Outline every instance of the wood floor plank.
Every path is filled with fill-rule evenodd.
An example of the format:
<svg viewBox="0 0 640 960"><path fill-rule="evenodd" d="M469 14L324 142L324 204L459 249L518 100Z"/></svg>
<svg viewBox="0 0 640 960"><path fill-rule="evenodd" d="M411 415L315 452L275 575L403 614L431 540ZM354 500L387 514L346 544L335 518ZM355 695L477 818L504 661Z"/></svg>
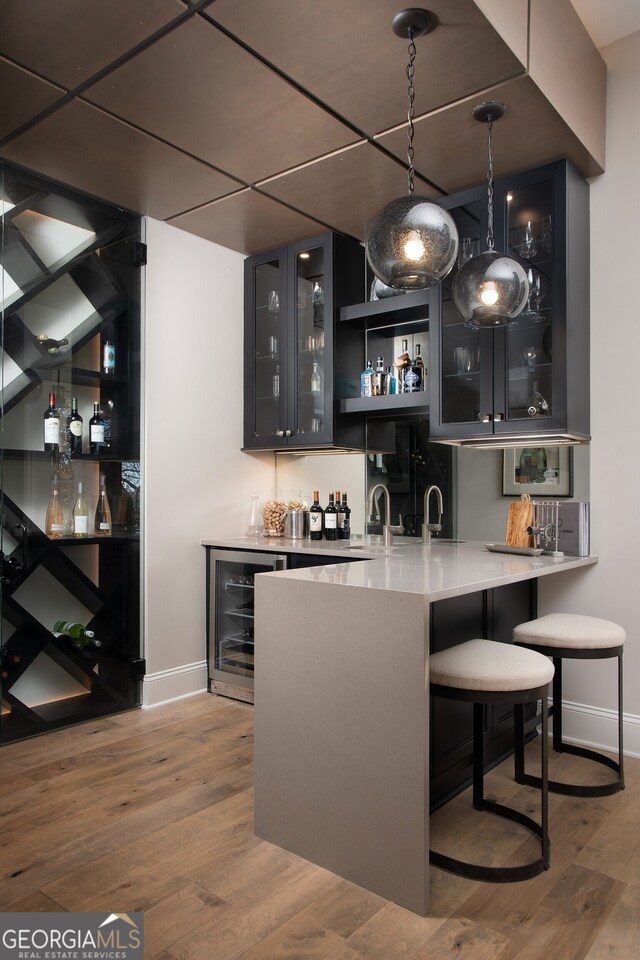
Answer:
<svg viewBox="0 0 640 960"><path fill-rule="evenodd" d="M629 960L636 957L640 954L640 880L628 885L606 921L586 955L584 960Z"/></svg>
<svg viewBox="0 0 640 960"><path fill-rule="evenodd" d="M178 960L210 960L215 953L215 960L234 960L260 942L332 886L341 881L329 872L306 862L296 857L278 876L277 883L258 889L222 910L212 922L204 924L172 946L169 951Z"/></svg>
<svg viewBox="0 0 640 960"><path fill-rule="evenodd" d="M63 912L62 906L39 890L36 890L26 896L7 905L5 909L8 912Z"/></svg>
<svg viewBox="0 0 640 960"><path fill-rule="evenodd" d="M468 957L473 960L494 960L508 943L508 939L492 929L464 918L453 917L446 924L442 924L436 932L416 951L411 955L410 960L450 960L451 956Z"/></svg>
<svg viewBox="0 0 640 960"><path fill-rule="evenodd" d="M500 953L496 955L496 960L539 960L546 957L556 960L582 960L596 939L611 912L622 896L626 888L624 884L600 873L571 864L555 884L526 922Z"/></svg>
<svg viewBox="0 0 640 960"><path fill-rule="evenodd" d="M310 904L242 954L242 960L296 960L300 958L307 960L324 960L330 952L341 944L357 929L384 906L384 900L344 880L339 880Z"/></svg>
<svg viewBox="0 0 640 960"><path fill-rule="evenodd" d="M326 960L406 960L425 944L432 935L446 922L444 917L432 916L423 918L395 904L387 903L384 907L327 956Z"/></svg>
<svg viewBox="0 0 640 960"><path fill-rule="evenodd" d="M190 882L183 888L172 893L153 907L145 912L144 921L144 937L145 955L151 957L164 952L167 948L204 923L212 920L219 911L227 905L225 901L211 893L199 884Z"/></svg>

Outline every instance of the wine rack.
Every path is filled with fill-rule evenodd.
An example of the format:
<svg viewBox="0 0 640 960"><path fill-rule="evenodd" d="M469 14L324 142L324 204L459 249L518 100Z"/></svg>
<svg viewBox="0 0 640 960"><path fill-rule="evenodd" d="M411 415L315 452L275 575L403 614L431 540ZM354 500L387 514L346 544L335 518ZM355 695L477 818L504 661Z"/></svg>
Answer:
<svg viewBox="0 0 640 960"><path fill-rule="evenodd" d="M140 218L1 162L0 177L3 223L1 247L3 308L0 395L3 440L1 505L2 615L0 642L2 653L0 745L53 728L139 705L143 662L140 656L140 540L139 517L140 457L140 315L141 269L144 259ZM87 452L72 456L63 439L56 454L42 450L42 417L49 390L55 391L63 437L72 394L78 397L86 439L94 401L110 411L113 441L110 450L98 455ZM75 539L68 525L76 479L83 479L92 515L101 473L105 475L113 519L112 536ZM52 476L59 478L67 525L61 539L49 539L43 530ZM81 650L67 637L52 635L51 624L58 619L83 621L101 643ZM104 370L101 363L105 338L116 343L116 370Z"/></svg>

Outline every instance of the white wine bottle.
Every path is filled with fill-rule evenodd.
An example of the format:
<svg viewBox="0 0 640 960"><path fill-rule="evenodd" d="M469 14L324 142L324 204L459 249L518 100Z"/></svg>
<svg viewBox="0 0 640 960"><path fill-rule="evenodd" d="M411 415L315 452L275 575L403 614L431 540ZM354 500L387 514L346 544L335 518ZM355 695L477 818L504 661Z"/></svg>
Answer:
<svg viewBox="0 0 640 960"><path fill-rule="evenodd" d="M74 538L84 538L88 537L88 510L86 502L84 498L84 485L82 481L78 481L77 488L77 495L73 510L73 534Z"/></svg>
<svg viewBox="0 0 640 960"><path fill-rule="evenodd" d="M95 536L111 536L112 532L112 526L111 513L106 491L106 480L105 475L100 474L100 490L95 515Z"/></svg>
<svg viewBox="0 0 640 960"><path fill-rule="evenodd" d="M64 535L64 521L62 504L59 492L58 478L55 478L51 483L51 492L45 520L45 532L47 536L52 539L61 539Z"/></svg>

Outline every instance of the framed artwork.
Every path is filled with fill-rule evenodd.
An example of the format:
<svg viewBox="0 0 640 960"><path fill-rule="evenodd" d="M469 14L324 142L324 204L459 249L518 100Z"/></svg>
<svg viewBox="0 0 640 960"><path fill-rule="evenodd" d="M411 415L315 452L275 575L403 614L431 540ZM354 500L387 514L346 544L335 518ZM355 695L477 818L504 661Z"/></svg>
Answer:
<svg viewBox="0 0 640 960"><path fill-rule="evenodd" d="M525 493L535 497L571 497L573 493L573 449L569 446L530 446L504 449L503 457L503 496L519 496Z"/></svg>

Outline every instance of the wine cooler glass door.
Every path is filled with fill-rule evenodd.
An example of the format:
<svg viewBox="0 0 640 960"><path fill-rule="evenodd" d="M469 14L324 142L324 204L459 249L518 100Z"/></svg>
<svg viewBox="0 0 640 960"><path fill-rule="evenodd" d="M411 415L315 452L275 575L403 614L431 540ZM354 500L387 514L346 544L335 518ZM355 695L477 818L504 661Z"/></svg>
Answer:
<svg viewBox="0 0 640 960"><path fill-rule="evenodd" d="M323 245L308 249L295 249L295 308L296 366L295 389L296 435L308 437L310 441L317 440L324 433L327 416L325 381L327 370L325 359L325 249Z"/></svg>

